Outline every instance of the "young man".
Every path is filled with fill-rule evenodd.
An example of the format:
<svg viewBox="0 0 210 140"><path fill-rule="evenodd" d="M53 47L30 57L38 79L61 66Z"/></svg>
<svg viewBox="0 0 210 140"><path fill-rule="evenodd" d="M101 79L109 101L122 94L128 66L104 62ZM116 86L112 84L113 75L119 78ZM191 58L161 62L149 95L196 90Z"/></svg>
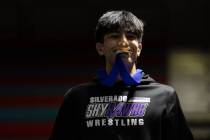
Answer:
<svg viewBox="0 0 210 140"><path fill-rule="evenodd" d="M193 138L187 124L179 103L179 100L175 91L172 87L158 83L141 70L136 68L136 63L137 59L140 55L142 47L143 25L142 21L130 12L126 11L110 11L101 16L96 27L96 48L99 54L105 57L106 65L104 69L98 70L97 74L97 78L90 82L79 85L72 88L65 94L65 98L63 103L61 106L57 116L50 140L183 140L192 140Z"/></svg>

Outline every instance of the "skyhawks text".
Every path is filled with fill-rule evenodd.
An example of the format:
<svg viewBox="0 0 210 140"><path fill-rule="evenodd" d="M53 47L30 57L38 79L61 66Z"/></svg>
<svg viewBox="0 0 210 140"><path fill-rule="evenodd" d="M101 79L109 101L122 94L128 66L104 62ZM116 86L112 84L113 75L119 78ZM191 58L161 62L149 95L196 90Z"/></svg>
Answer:
<svg viewBox="0 0 210 140"><path fill-rule="evenodd" d="M87 105L85 117L86 117L86 123L87 127L93 127L114 126L135 126L144 125L144 120L143 118L146 112L146 109L149 104L150 100L150 98L140 97L133 97L128 100L127 96L102 96L98 97L91 97L90 99L90 103Z"/></svg>

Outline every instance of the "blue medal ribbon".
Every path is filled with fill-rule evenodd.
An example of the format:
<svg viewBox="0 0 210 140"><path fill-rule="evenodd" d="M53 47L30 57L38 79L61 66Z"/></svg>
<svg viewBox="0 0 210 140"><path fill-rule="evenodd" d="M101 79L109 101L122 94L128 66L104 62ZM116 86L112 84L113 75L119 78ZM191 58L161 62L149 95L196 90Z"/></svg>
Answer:
<svg viewBox="0 0 210 140"><path fill-rule="evenodd" d="M120 54L117 54L116 57L116 59L112 69L110 73L109 74L108 76L106 72L104 69L99 69L96 74L102 85L108 86L112 86L115 82L117 78L118 75L120 75L123 81L126 85L136 85L140 83L141 81L142 75L142 71L141 69L137 69L135 74L131 76L127 70L124 63L123 62L121 58Z"/></svg>

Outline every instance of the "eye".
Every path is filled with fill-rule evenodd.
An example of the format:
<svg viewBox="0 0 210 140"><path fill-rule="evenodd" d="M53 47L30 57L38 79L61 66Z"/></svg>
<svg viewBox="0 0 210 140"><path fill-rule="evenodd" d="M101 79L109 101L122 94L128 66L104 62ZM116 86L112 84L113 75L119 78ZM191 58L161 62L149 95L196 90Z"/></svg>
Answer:
<svg viewBox="0 0 210 140"><path fill-rule="evenodd" d="M120 34L118 33L111 33L107 35L107 38L115 38L113 39L118 38L120 37Z"/></svg>
<svg viewBox="0 0 210 140"><path fill-rule="evenodd" d="M126 35L127 39L132 40L138 39L137 38L137 36L136 35L131 33L127 33Z"/></svg>

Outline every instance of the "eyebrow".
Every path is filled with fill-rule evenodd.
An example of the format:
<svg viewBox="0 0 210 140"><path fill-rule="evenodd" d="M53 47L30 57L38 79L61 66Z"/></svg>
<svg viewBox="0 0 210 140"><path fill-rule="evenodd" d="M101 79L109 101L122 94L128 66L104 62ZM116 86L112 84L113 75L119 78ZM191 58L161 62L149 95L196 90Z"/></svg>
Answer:
<svg viewBox="0 0 210 140"><path fill-rule="evenodd" d="M118 33L120 33L118 34L125 32L123 33L130 34L137 35L135 32L131 31L122 31L124 32L116 31L111 31L113 32L109 32L106 34Z"/></svg>

